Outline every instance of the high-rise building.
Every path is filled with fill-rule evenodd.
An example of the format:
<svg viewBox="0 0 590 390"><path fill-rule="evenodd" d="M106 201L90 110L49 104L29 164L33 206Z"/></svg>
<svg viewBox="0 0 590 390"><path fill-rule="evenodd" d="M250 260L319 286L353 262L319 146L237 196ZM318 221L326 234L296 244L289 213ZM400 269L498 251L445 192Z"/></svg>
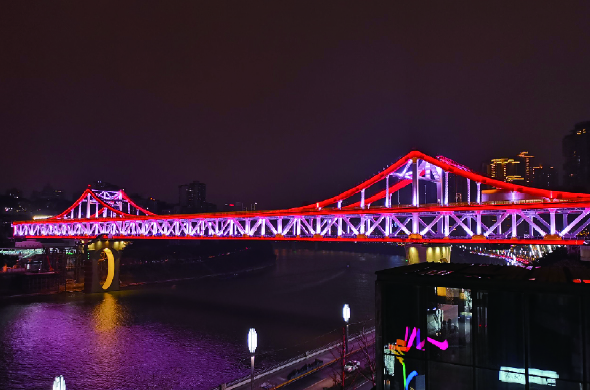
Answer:
<svg viewBox="0 0 590 390"><path fill-rule="evenodd" d="M524 181L524 177L520 175L519 164L521 163L517 159L509 158L495 158L488 162L484 163L484 165L487 175L492 178L503 181L511 182L518 181Z"/></svg>
<svg viewBox="0 0 590 390"><path fill-rule="evenodd" d="M533 168L534 164L533 162L534 156L528 154L528 151L523 151L517 156L520 161L520 167L519 165L520 176L524 177L525 184L530 186L533 181Z"/></svg>
<svg viewBox="0 0 590 390"><path fill-rule="evenodd" d="M206 184L198 181L193 181L192 183L181 185L179 185L179 205L182 213L200 212L207 211L205 202L206 196Z"/></svg>
<svg viewBox="0 0 590 390"><path fill-rule="evenodd" d="M564 186L571 190L590 190L590 121L582 122L576 124L569 134L564 137L563 142L563 154L565 159L564 168Z"/></svg>
<svg viewBox="0 0 590 390"><path fill-rule="evenodd" d="M548 189L555 189L558 184L558 178L557 173L553 166L545 166L541 165L532 168L532 186L537 188Z"/></svg>

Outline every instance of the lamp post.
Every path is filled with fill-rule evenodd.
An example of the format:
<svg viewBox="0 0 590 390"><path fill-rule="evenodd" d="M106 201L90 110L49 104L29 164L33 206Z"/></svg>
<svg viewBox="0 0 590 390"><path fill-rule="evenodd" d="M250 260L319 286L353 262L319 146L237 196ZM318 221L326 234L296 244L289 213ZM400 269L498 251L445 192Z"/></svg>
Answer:
<svg viewBox="0 0 590 390"><path fill-rule="evenodd" d="M55 377L53 384L53 390L66 390L66 386L65 381L62 375Z"/></svg>
<svg viewBox="0 0 590 390"><path fill-rule="evenodd" d="M350 318L350 308L348 304L343 305L343 318L345 322L346 331L345 336L345 346L346 344L345 351L347 355L349 351L348 344L348 340L349 326L348 322Z"/></svg>
<svg viewBox="0 0 590 390"><path fill-rule="evenodd" d="M342 389L344 390L345 386L345 359L348 352L348 322L350 318L350 308L348 304L344 304L342 314L345 322L345 326L343 326L343 337L344 339L342 351L343 352L342 361Z"/></svg>
<svg viewBox="0 0 590 390"><path fill-rule="evenodd" d="M255 352L257 345L257 334L254 328L250 328L248 335L248 345L249 351L251 354L251 389L253 390L254 374L254 364Z"/></svg>

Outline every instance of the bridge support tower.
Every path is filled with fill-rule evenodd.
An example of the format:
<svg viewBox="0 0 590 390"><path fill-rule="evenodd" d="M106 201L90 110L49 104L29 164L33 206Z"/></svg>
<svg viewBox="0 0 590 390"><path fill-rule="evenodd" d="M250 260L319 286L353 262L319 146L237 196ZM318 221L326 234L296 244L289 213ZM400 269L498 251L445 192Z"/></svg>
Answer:
<svg viewBox="0 0 590 390"><path fill-rule="evenodd" d="M408 260L408 264L413 264L427 262L450 262L451 250L452 245L432 245L415 243L417 244L405 244L406 259Z"/></svg>
<svg viewBox="0 0 590 390"><path fill-rule="evenodd" d="M128 242L97 238L99 239L91 240L82 243L83 247L84 265L85 270L84 275L84 293L93 293L119 290L119 274L121 254Z"/></svg>

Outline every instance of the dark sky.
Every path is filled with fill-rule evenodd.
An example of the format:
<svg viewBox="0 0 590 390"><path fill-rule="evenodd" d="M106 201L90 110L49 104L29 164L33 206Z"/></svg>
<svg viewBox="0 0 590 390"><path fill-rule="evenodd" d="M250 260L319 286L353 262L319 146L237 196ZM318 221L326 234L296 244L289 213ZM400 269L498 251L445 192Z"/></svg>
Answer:
<svg viewBox="0 0 590 390"><path fill-rule="evenodd" d="M413 148L435 155L442 154L475 168L486 158L513 155L525 149L549 163L561 164L561 138L579 121L590 119L590 2L511 1L507 2L418 2L380 7L361 2L228 2L11 2L0 2L0 191L15 186L29 192L49 183L70 193L97 179L116 183L128 190L177 202L177 185L194 180L206 181L211 202L256 201L265 208L287 207L324 199L359 183Z"/></svg>

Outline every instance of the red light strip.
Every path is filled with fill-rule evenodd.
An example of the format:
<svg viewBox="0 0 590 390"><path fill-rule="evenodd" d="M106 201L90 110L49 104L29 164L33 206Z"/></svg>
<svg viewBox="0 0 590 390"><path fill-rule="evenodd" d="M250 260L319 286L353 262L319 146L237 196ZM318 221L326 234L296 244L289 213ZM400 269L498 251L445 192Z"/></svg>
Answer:
<svg viewBox="0 0 590 390"><path fill-rule="evenodd" d="M394 193L412 183L412 179L405 179L389 187L390 194ZM381 199L383 199L386 195L386 190L384 190L365 200L365 204L369 204ZM344 209L352 209L356 207L360 207L360 201L341 208ZM422 170L421 175L425 174Z"/></svg>
<svg viewBox="0 0 590 390"><path fill-rule="evenodd" d="M391 238L364 238L310 237L275 237L271 236L259 237L241 237L237 236L229 237L199 236L177 236L173 237L165 236L129 236L114 235L111 239L124 240L146 239L151 240L250 240L283 241L301 241L324 242L371 242L394 243L415 243L452 244L460 243L471 244L492 244L533 245L547 245L555 242L541 239L501 239L485 240L462 238L434 239L425 239ZM39 239L46 238L75 239L92 239L97 237L95 236L74 235L70 236L52 236L32 235L26 237ZM583 245L585 240L560 240L558 245Z"/></svg>
<svg viewBox="0 0 590 390"><path fill-rule="evenodd" d="M139 206L134 202L131 199L122 189L121 192L121 193L124 200L125 200L132 206L144 213L148 215L157 215Z"/></svg>

